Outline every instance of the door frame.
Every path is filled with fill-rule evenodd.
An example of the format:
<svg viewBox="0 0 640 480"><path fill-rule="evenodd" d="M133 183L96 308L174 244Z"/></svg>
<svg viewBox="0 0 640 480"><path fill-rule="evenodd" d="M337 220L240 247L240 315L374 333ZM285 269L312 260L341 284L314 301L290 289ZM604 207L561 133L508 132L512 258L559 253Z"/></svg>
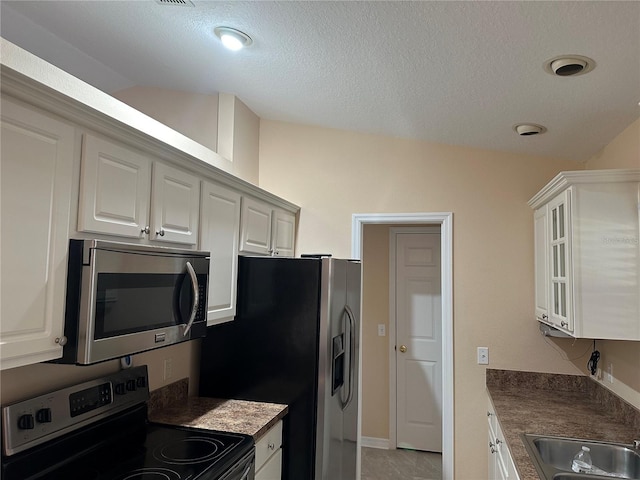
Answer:
<svg viewBox="0 0 640 480"><path fill-rule="evenodd" d="M397 312L396 307L397 303L396 292L397 277L396 272L396 235L404 233L435 234L441 235L440 226L408 227L398 226L400 227L390 227L389 237L389 328L388 326L389 348L389 444L390 448L397 448L397 360L395 347L396 345ZM441 337L441 344L444 345L444 337ZM444 408L444 388L443 390L443 406ZM442 264L440 275L442 276Z"/></svg>
<svg viewBox="0 0 640 480"><path fill-rule="evenodd" d="M453 343L453 212L438 212L436 213L392 213L352 214L352 237L351 256L355 259L361 259L363 246L363 233L365 224L391 224L440 225L441 242L442 322L442 334L443 402L442 409L443 433L443 448L442 457L443 479L454 479L454 368ZM361 428L362 376L360 374L358 389L359 414L358 422L359 426L358 443L358 474L360 462ZM362 349L360 349L360 365L362 361ZM362 332L360 332L360 343L362 340Z"/></svg>

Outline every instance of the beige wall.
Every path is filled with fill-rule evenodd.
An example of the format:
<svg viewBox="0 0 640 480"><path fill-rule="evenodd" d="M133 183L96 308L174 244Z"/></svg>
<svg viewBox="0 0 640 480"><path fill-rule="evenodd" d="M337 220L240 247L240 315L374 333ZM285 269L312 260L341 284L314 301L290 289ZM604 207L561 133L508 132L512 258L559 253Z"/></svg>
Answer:
<svg viewBox="0 0 640 480"><path fill-rule="evenodd" d="M377 335L377 325L384 324L388 333L389 327L389 225L364 225L362 254L363 270L362 327L362 436L385 439L389 438L389 336L381 337Z"/></svg>
<svg viewBox="0 0 640 480"><path fill-rule="evenodd" d="M118 371L120 367L120 361L116 360L88 366L65 365L49 363L42 363L0 371L0 404L4 405L79 383ZM198 387L200 341L191 341L176 345L132 356L133 366L148 365L150 390L154 390L183 378L189 378L189 394L196 394ZM163 377L164 369L164 360L171 358L172 374L166 381Z"/></svg>
<svg viewBox="0 0 640 480"><path fill-rule="evenodd" d="M258 177L259 139L260 121L259 117L234 95L220 92L219 97L218 122L218 140L217 153L231 161L231 173L240 178L256 185L258 184Z"/></svg>
<svg viewBox="0 0 640 480"><path fill-rule="evenodd" d="M526 202L560 171L582 169L582 165L568 161L456 147L262 120L260 139L260 186L301 206L297 253L324 251L343 258L350 255L352 213L453 212L455 421L456 452L465 452L465 456L455 455L456 478L478 478L478 472L486 472L486 438L485 368L476 364L476 346L489 346L491 367L545 372L580 373L578 369L556 345L541 336L533 319L533 213ZM375 333L376 321L365 317L375 306L363 305L363 354L374 350L379 340ZM385 435L384 427L369 422L372 407L365 384L363 393L364 435ZM363 382L381 378L372 369L384 365L386 352L383 347L378 358L367 359L363 367ZM365 275L387 276L386 271L364 260L363 265ZM576 341L575 352L583 353L586 346ZM364 278L365 289L371 280Z"/></svg>
<svg viewBox="0 0 640 480"><path fill-rule="evenodd" d="M114 97L177 131L210 149L217 152L218 112L218 95L204 95L154 87L147 87L135 86L110 94Z"/></svg>

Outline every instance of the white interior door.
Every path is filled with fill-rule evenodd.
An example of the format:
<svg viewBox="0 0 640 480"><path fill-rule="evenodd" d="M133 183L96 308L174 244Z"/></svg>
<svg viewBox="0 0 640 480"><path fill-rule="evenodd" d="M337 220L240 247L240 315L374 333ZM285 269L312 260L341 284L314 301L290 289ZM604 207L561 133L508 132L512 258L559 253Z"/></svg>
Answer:
<svg viewBox="0 0 640 480"><path fill-rule="evenodd" d="M442 452L442 385L441 280L440 233L396 233L395 265L396 289L396 438L397 447L436 452Z"/></svg>

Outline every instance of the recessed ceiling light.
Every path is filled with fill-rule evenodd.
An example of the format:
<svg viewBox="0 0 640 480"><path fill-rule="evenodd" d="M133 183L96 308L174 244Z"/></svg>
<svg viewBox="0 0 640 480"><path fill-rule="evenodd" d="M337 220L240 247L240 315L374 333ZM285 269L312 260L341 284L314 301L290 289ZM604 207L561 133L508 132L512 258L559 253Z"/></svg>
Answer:
<svg viewBox="0 0 640 480"><path fill-rule="evenodd" d="M513 129L521 136L529 136L541 134L547 131L546 127L538 124L527 123L518 124L514 125Z"/></svg>
<svg viewBox="0 0 640 480"><path fill-rule="evenodd" d="M224 46L229 49L235 51L239 50L252 44L252 39L245 33L231 27L219 26L214 29L215 34L219 37Z"/></svg>
<svg viewBox="0 0 640 480"><path fill-rule="evenodd" d="M555 57L547 61L544 66L545 71L553 75L566 77L573 76L582 75L589 72L595 68L595 61L587 57L578 55L564 55Z"/></svg>

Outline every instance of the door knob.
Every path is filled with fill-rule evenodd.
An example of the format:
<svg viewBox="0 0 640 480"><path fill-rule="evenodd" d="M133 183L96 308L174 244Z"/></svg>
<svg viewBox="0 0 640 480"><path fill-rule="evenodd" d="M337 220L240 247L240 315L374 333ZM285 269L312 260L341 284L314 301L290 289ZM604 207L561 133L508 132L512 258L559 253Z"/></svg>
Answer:
<svg viewBox="0 0 640 480"><path fill-rule="evenodd" d="M401 345L399 349L401 353L405 353L407 351L407 347L405 345Z"/></svg>

